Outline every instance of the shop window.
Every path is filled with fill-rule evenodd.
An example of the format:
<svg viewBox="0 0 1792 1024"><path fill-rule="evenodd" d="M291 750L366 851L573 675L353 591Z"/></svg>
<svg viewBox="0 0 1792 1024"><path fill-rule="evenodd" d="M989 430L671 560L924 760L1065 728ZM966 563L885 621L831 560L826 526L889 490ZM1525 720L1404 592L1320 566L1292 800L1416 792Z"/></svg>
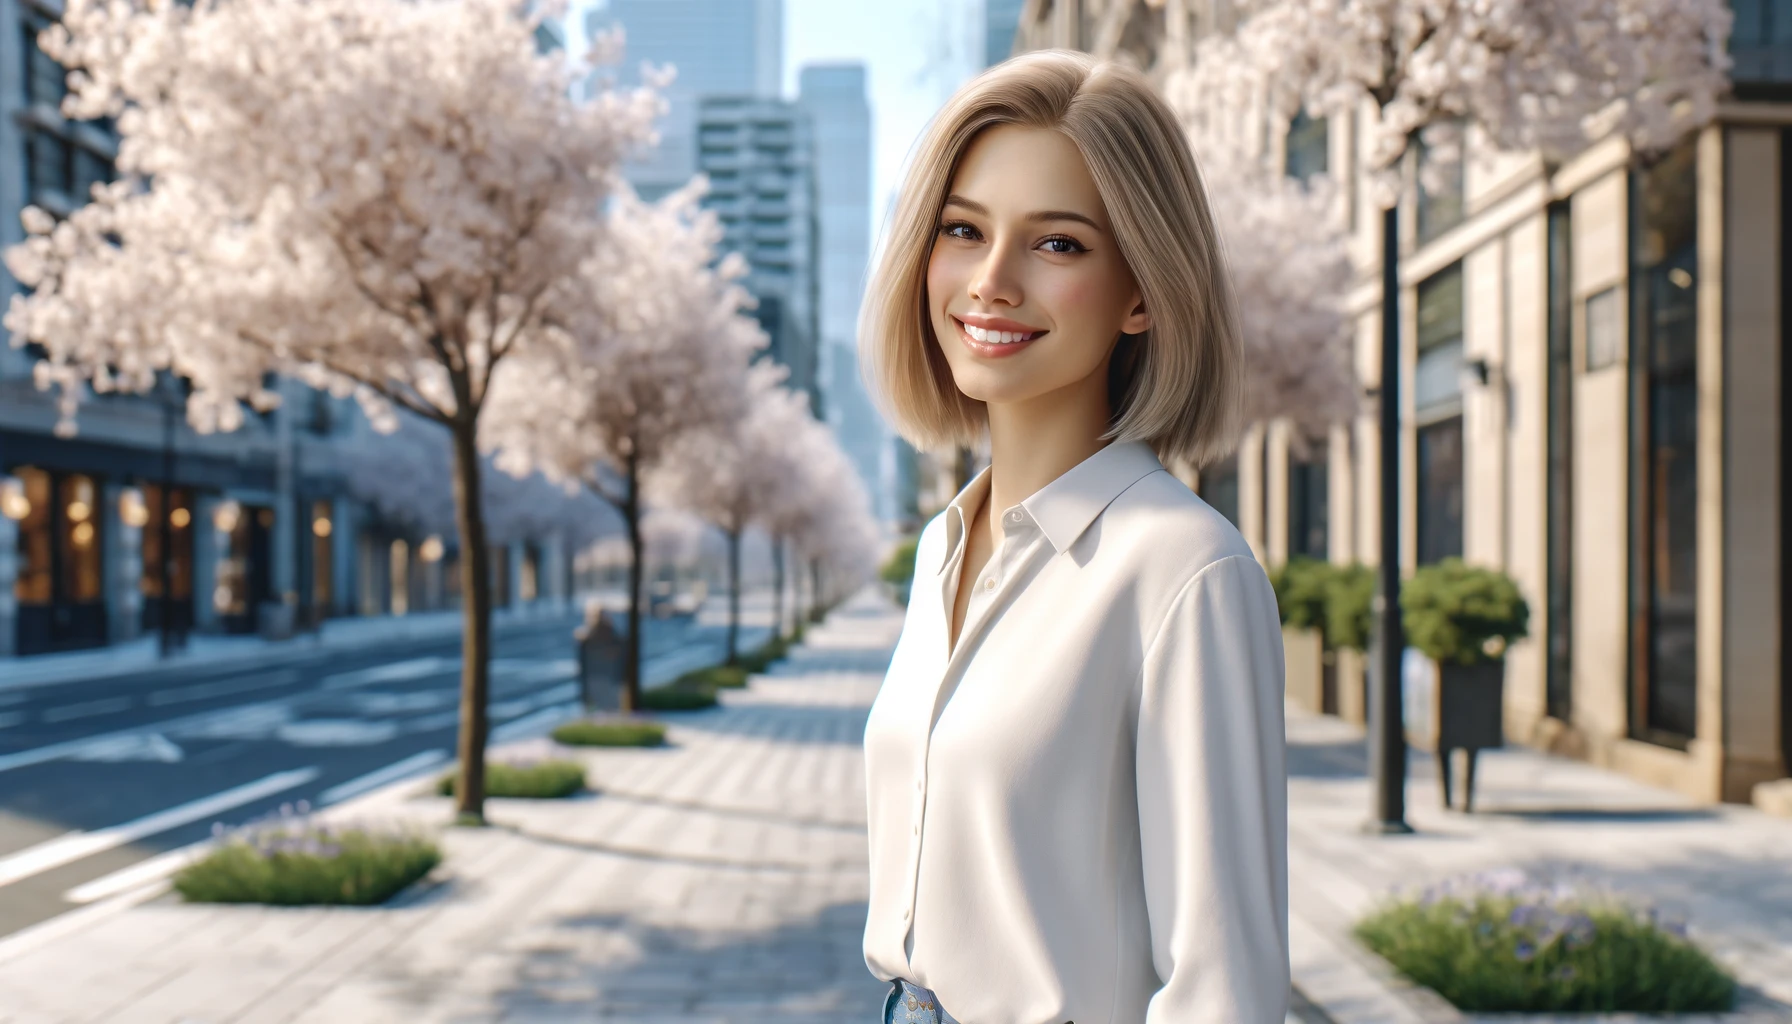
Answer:
<svg viewBox="0 0 1792 1024"><path fill-rule="evenodd" d="M1418 505L1417 512L1417 560L1421 565L1463 555L1463 515L1464 505L1462 416L1456 415L1418 428L1417 435Z"/></svg>
<svg viewBox="0 0 1792 1024"><path fill-rule="evenodd" d="M1236 456L1232 455L1202 468L1199 473L1199 494L1202 499L1236 526L1239 522L1237 465Z"/></svg>
<svg viewBox="0 0 1792 1024"><path fill-rule="evenodd" d="M1304 109L1291 120L1285 140L1285 172L1288 177L1304 181L1316 175L1324 174L1328 171L1329 144L1328 121L1324 118L1311 118Z"/></svg>
<svg viewBox="0 0 1792 1024"><path fill-rule="evenodd" d="M20 468L15 474L22 486L28 510L18 524L18 567L14 585L15 598L20 605L47 606L54 601L54 570L51 479L47 472L34 468Z"/></svg>
<svg viewBox="0 0 1792 1024"><path fill-rule="evenodd" d="M1314 444L1314 450L1308 457L1291 461L1288 470L1288 527L1287 550L1290 557L1303 556L1323 560L1327 558L1328 467L1324 457L1324 445Z"/></svg>

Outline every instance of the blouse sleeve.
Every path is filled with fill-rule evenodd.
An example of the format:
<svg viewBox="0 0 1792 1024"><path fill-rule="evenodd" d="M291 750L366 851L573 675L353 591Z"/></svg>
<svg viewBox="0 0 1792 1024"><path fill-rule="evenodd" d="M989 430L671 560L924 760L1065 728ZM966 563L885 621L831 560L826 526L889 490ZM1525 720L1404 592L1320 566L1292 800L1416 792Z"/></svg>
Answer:
<svg viewBox="0 0 1792 1024"><path fill-rule="evenodd" d="M1173 599L1159 632L1147 650L1140 681L1135 765L1145 894L1153 963L1162 984L1149 1003L1146 1024L1283 1024L1289 1000L1290 972L1288 941L1286 746L1283 709L1284 667L1280 625L1274 595L1259 564L1249 556L1229 556L1202 569Z"/></svg>

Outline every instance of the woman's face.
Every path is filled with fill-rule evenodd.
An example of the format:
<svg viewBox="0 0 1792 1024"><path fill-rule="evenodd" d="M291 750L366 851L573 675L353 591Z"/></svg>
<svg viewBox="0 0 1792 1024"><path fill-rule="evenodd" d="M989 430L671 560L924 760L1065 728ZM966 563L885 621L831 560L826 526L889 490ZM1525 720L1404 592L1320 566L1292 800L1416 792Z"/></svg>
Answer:
<svg viewBox="0 0 1792 1024"><path fill-rule="evenodd" d="M927 272L927 305L933 328L960 390L971 399L1000 404L1021 402L1086 382L1106 388L1106 364L1119 335L1147 330L1150 324L1135 282L1117 247L1100 195L1074 142L1058 131L1000 125L980 133L962 157L939 219Z"/></svg>

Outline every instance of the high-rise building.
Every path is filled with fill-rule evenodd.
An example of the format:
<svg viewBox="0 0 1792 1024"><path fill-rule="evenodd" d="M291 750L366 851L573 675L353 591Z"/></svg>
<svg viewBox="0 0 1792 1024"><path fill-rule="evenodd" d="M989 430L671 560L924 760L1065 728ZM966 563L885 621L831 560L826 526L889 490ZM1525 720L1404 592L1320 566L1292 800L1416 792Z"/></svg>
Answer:
<svg viewBox="0 0 1792 1024"><path fill-rule="evenodd" d="M661 142L652 154L624 169L629 179L644 198L654 199L686 183L698 168L696 129L699 104L703 96L749 96L774 99L781 93L783 61L783 0L611 0L585 17L590 35L619 26L624 34L623 66L618 77L625 85L639 82L642 62L675 67L676 78L663 92L669 107L660 124Z"/></svg>
<svg viewBox="0 0 1792 1024"><path fill-rule="evenodd" d="M876 514L887 518L886 497L891 488L883 466L884 427L860 381L856 348L857 323L870 249L871 167L871 119L866 94L866 71L862 63L810 65L800 72L799 104L809 115L814 127L814 153L819 212L820 373L827 398L827 420L868 486Z"/></svg>
<svg viewBox="0 0 1792 1024"><path fill-rule="evenodd" d="M1017 28L1027 0L984 0L985 58L985 66L992 66L1008 58L1012 52Z"/></svg>
<svg viewBox="0 0 1792 1024"><path fill-rule="evenodd" d="M719 249L741 253L751 270L743 283L759 302L754 312L770 339L769 355L790 368L789 388L807 393L817 417L826 417L819 364L819 223L812 126L809 116L798 104L782 100L741 96L706 96L699 99L696 122L697 166L713 183L704 205L716 211L726 232Z"/></svg>

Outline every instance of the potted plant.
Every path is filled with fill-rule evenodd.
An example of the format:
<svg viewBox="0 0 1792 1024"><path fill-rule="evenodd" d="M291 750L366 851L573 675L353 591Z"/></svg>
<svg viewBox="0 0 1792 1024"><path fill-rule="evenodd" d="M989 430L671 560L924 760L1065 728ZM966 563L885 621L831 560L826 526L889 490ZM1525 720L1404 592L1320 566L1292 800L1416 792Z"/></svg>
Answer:
<svg viewBox="0 0 1792 1024"><path fill-rule="evenodd" d="M1308 711L1323 712L1327 710L1324 661L1327 646L1324 637L1326 585L1332 568L1328 562L1298 556L1271 571L1270 580L1275 593L1283 629L1287 695Z"/></svg>
<svg viewBox="0 0 1792 1024"><path fill-rule="evenodd" d="M1464 810L1472 811L1476 751L1503 745L1503 702L1504 654L1510 644L1528 635L1528 607L1515 582L1504 573L1451 559L1419 568L1401 590L1402 619L1407 643L1435 663L1435 685L1424 720L1407 722L1416 743L1432 750L1437 755L1443 804L1451 807L1451 751L1466 750Z"/></svg>
<svg viewBox="0 0 1792 1024"><path fill-rule="evenodd" d="M1354 563L1335 567L1327 578L1325 592L1325 638L1329 648L1332 695L1340 718L1364 725L1367 719L1367 702L1364 657L1369 645L1373 626L1371 611L1375 580L1373 568Z"/></svg>

